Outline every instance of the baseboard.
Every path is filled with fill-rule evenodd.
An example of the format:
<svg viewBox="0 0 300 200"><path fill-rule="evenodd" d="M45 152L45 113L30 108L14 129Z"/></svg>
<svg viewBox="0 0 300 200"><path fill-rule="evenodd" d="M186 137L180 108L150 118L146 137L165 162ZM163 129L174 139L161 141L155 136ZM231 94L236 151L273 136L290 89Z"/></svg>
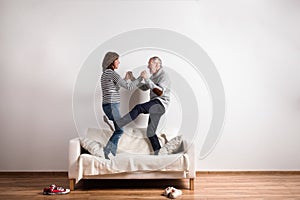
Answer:
<svg viewBox="0 0 300 200"><path fill-rule="evenodd" d="M0 172L0 177L8 177L6 176L13 177L17 177L22 178L22 177L26 178L31 177L68 177L68 172L64 171L65 172L39 172L41 171L33 172L34 171L12 172L13 171L3 172L4 171Z"/></svg>

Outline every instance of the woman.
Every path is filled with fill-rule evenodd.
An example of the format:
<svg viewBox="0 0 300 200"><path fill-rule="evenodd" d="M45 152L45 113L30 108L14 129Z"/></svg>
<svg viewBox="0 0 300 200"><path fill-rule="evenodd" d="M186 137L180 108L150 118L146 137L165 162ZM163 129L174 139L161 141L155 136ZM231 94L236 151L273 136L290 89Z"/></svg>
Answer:
<svg viewBox="0 0 300 200"><path fill-rule="evenodd" d="M115 70L119 68L120 63L118 54L114 52L107 52L104 58L102 63L103 71L101 78L102 96L102 107L105 114L109 119L113 122L115 130L109 140L107 144L104 148L104 154L106 159L109 159L108 155L111 153L115 156L116 154L118 142L123 132L122 128L118 127L116 120L121 118L119 110L120 102L120 92L119 94L120 87L130 90L135 89L140 82L142 81L142 77L138 77L138 78L132 81L128 81L132 75L128 71L126 74L125 80L121 78L121 77Z"/></svg>

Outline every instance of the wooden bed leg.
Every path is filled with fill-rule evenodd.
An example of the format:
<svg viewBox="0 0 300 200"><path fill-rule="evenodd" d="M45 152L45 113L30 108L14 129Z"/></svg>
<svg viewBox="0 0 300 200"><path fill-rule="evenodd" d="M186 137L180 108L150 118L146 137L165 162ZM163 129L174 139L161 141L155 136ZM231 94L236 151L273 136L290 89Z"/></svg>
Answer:
<svg viewBox="0 0 300 200"><path fill-rule="evenodd" d="M189 181L190 186L190 190L194 190L194 178L190 178Z"/></svg>
<svg viewBox="0 0 300 200"><path fill-rule="evenodd" d="M69 179L69 186L71 191L74 191L75 189L75 181L77 180L73 179Z"/></svg>

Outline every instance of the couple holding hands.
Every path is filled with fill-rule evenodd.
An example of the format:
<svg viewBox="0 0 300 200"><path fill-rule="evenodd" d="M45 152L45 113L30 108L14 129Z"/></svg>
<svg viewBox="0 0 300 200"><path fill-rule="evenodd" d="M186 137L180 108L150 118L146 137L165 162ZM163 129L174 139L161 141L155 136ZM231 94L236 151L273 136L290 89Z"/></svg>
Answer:
<svg viewBox="0 0 300 200"><path fill-rule="evenodd" d="M150 78L146 70L141 72L139 77L135 78L132 73L133 72L128 71L123 80L121 77L115 70L119 68L120 63L118 54L114 52L107 52L102 63L103 72L101 76L102 100L102 107L105 114L114 124L114 131L107 144L104 148L104 154L106 159L109 159L108 155L111 153L115 156L117 150L118 142L123 132L122 126L123 127L137 118L140 113L149 114L148 124L146 134L150 141L155 155L156 155L161 147L157 136L156 131L158 125L161 117L165 112L170 102L170 81L168 76L162 66L162 60L158 57L151 57L148 62L148 68L151 75ZM150 90L150 100L144 103L138 104L128 113L122 117L121 117L119 109L120 103L120 96L119 89L122 87L128 90L132 90L138 88L144 91Z"/></svg>

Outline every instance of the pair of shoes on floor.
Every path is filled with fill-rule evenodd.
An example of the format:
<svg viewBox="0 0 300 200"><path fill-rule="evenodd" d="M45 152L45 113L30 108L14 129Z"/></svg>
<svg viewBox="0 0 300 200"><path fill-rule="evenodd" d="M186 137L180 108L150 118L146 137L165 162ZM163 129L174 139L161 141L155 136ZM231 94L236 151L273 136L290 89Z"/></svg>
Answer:
<svg viewBox="0 0 300 200"><path fill-rule="evenodd" d="M164 196L167 196L168 198L175 199L180 196L182 195L182 191L173 187L167 187L164 192Z"/></svg>
<svg viewBox="0 0 300 200"><path fill-rule="evenodd" d="M43 193L45 195L57 195L68 194L70 191L70 189L66 189L60 186L59 187L53 184L51 185L47 188L44 188Z"/></svg>

